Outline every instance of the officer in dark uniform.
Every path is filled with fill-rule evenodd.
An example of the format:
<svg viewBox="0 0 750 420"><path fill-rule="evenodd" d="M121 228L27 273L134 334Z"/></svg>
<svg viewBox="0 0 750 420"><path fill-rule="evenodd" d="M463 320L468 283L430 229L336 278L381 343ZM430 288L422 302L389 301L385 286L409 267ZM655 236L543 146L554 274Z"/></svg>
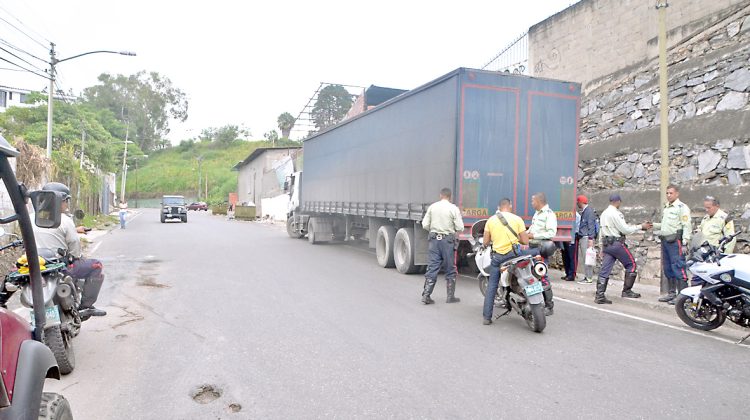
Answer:
<svg viewBox="0 0 750 420"><path fill-rule="evenodd" d="M603 260L597 284L595 303L600 304L611 304L612 300L606 299L605 294L611 271L616 261L620 261L625 268L624 285L621 297L632 298L639 298L641 295L632 291L637 275L635 260L625 244L625 235L631 234L641 230L648 230L653 226L648 222L638 225L630 225L626 223L623 215L619 210L621 203L621 197L617 194L611 194L610 199L610 205L602 214L600 218Z"/></svg>
<svg viewBox="0 0 750 420"><path fill-rule="evenodd" d="M440 194L440 201L433 204L428 208L421 223L423 228L429 232L429 257L422 297L423 304L431 304L435 302L430 296L434 289L441 266L445 274L447 286L447 303L455 303L461 300L455 296L456 279L457 271L455 261L455 252L458 247L459 240L457 233L462 232L464 228L461 212L451 201L451 189L443 188Z"/></svg>

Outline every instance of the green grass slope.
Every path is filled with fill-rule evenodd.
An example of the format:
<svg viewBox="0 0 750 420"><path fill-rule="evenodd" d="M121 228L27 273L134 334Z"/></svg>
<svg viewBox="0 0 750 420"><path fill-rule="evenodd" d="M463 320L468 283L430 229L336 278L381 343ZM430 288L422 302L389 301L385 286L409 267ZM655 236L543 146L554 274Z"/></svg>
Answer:
<svg viewBox="0 0 750 420"><path fill-rule="evenodd" d="M165 194L177 194L192 198L196 197L199 179L198 170L198 156L204 157L201 166L203 189L205 191L206 175L208 179L208 200L205 200L203 191L201 196L204 201L217 202L227 201L229 193L237 191L237 171L232 171L232 167L245 158L258 147L271 147L270 141L236 141L229 145L199 142L189 147L179 146L150 153L148 158L139 160L137 174L135 172L135 165L131 162L127 178L126 193L129 200L137 197L143 199L160 197Z"/></svg>

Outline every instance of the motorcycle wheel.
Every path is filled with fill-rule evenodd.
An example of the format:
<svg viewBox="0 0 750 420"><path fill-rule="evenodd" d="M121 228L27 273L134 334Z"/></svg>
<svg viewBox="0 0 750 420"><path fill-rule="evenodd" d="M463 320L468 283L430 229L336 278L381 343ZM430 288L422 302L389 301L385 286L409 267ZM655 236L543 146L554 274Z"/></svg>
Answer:
<svg viewBox="0 0 750 420"><path fill-rule="evenodd" d="M691 297L684 295L680 295L676 298L675 307L678 316L684 323L693 328L705 331L709 331L718 328L725 322L726 316L723 311L720 310L708 301L704 300L700 308L695 306Z"/></svg>
<svg viewBox="0 0 750 420"><path fill-rule="evenodd" d="M60 394L54 393L43 393L39 411L38 419L51 420L72 420L73 418L70 406L66 398Z"/></svg>
<svg viewBox="0 0 750 420"><path fill-rule="evenodd" d="M540 333L545 329L546 325L546 318L544 312L544 303L539 303L537 304L529 304L529 309L525 316L525 319L529 328L535 332Z"/></svg>
<svg viewBox="0 0 750 420"><path fill-rule="evenodd" d="M488 277L480 273L477 277L480 291L483 297L484 295L485 297L488 285L488 281L489 281Z"/></svg>
<svg viewBox="0 0 750 420"><path fill-rule="evenodd" d="M60 325L56 325L45 330L44 339L44 343L51 349L58 364L60 373L64 375L71 373L75 367L75 353L72 344L72 337L67 333L62 332Z"/></svg>

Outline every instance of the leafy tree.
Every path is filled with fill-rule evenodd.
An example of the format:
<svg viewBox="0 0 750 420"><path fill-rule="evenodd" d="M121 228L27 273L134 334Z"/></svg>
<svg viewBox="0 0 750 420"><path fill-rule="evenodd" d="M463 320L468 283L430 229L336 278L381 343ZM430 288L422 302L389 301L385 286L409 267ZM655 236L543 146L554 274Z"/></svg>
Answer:
<svg viewBox="0 0 750 420"><path fill-rule="evenodd" d="M226 146L243 137L245 138L250 136L250 131L237 125L229 124L221 127L210 127L202 129L198 139L203 142L212 142L221 146Z"/></svg>
<svg viewBox="0 0 750 420"><path fill-rule="evenodd" d="M341 121L351 107L353 102L352 96L342 85L328 85L322 89L319 93L311 114L314 123L317 129L320 130L327 128Z"/></svg>
<svg viewBox="0 0 750 420"><path fill-rule="evenodd" d="M179 121L185 121L187 117L188 103L185 94L173 85L169 78L163 76L156 72L148 72L142 71L129 76L119 75L113 76L107 73L101 74L98 78L100 84L84 89L83 94L84 101L93 108L108 109L122 122L129 122L130 128L130 136L143 150L148 151L165 145L160 141L169 131L169 121L173 119Z"/></svg>
<svg viewBox="0 0 750 420"><path fill-rule="evenodd" d="M281 133L282 138L289 138L291 131L295 124L296 120L289 112L284 112L279 116L277 120L278 126L282 134Z"/></svg>
<svg viewBox="0 0 750 420"><path fill-rule="evenodd" d="M264 134L264 138L268 141L272 142L272 144L275 144L279 140L279 136L277 131L276 130L272 130Z"/></svg>

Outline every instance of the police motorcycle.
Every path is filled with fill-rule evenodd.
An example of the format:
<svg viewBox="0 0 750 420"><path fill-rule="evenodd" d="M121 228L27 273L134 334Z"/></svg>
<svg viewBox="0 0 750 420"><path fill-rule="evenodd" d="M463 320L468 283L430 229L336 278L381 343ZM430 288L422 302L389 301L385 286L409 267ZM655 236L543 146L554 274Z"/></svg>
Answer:
<svg viewBox="0 0 750 420"><path fill-rule="evenodd" d="M38 248L39 262L43 282L43 294L46 322L44 342L52 351L58 364L61 374L69 374L75 369L75 354L72 341L80 332L81 324L84 319L78 311L84 279L75 280L67 274L67 266L73 263L73 259L65 249L54 250ZM30 309L29 314L34 314L29 266L27 257L24 253L16 262L17 269L6 275L4 289L9 294L20 290L20 301L23 306ZM5 246L0 247L0 251L12 247L23 247L23 241L18 239ZM30 315L30 324L34 325L35 319Z"/></svg>
<svg viewBox="0 0 750 420"><path fill-rule="evenodd" d="M701 280L703 284L686 288L681 291L676 300L675 308L678 316L684 323L693 328L705 331L713 330L721 326L727 318L744 328L750 328L750 255L740 254L724 254L724 247L741 232L721 239L718 246L713 246L703 239L703 235L697 234L691 243L692 254L687 263L689 271ZM738 344L750 338L748 333Z"/></svg>
<svg viewBox="0 0 750 420"><path fill-rule="evenodd" d="M496 319L506 315L513 310L525 320L529 328L538 333L542 332L546 326L545 305L543 294L544 290L541 280L547 273L547 266L539 257L540 249L532 249L519 256L503 263L500 268L501 273L499 287L495 299L495 306L504 308L505 312L497 315ZM487 220L480 220L472 225L469 241L472 246L472 253L467 255L473 256L479 272L477 277L481 293L484 297L487 292L491 262L491 247L484 247L482 239Z"/></svg>

